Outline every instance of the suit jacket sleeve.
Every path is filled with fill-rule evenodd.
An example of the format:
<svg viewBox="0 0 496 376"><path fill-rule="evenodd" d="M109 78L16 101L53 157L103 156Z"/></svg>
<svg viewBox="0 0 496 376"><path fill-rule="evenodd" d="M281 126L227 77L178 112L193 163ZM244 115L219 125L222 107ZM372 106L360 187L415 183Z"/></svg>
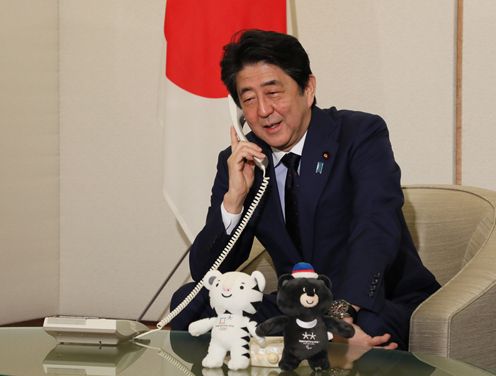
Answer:
<svg viewBox="0 0 496 376"><path fill-rule="evenodd" d="M196 281L201 280L205 274L211 267L226 246L230 238L226 233L223 221L220 207L223 200L224 196L228 189L228 176L227 159L230 154L230 147L219 154L217 166L217 171L211 193L211 198L205 225L194 241L190 249L190 254L189 261L192 278ZM223 273L229 271L235 270L248 258L254 238L253 232L248 226L243 233L227 257L221 265L219 269Z"/></svg>
<svg viewBox="0 0 496 376"><path fill-rule="evenodd" d="M400 183L400 170L394 159L392 148L390 143L388 130L384 121L378 116L368 116L360 119L359 132L349 150L348 160L353 189L353 213L348 244L348 254L343 272L343 278L340 284L340 295L354 304L373 311L378 311L383 307L385 299L385 285L384 280L387 270L395 260L399 251L402 233L402 216L403 196Z"/></svg>

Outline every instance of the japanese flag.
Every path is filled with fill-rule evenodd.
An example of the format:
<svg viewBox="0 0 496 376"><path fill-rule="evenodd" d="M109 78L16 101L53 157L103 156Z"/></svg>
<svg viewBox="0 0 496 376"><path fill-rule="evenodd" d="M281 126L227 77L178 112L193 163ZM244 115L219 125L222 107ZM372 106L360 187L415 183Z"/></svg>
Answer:
<svg viewBox="0 0 496 376"><path fill-rule="evenodd" d="M226 96L227 92L220 78L220 62L225 44L229 43L234 33L244 29L253 28L286 32L286 0L167 0L164 29L166 44L165 62L166 60L165 74L161 81L159 104L159 116L164 128L165 152L164 193L167 200L184 232L191 241L203 226L210 197L210 191L215 174L218 152L228 146L230 142L229 132L230 120Z"/></svg>

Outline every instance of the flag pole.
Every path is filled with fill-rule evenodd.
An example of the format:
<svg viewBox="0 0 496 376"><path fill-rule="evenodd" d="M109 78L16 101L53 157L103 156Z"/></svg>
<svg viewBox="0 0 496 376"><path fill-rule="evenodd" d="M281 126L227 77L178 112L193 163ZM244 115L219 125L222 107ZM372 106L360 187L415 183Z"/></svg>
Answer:
<svg viewBox="0 0 496 376"><path fill-rule="evenodd" d="M288 33L289 34L297 38L298 38L299 33L298 32L298 26L296 12L296 0L288 0L288 13L287 20L289 28Z"/></svg>

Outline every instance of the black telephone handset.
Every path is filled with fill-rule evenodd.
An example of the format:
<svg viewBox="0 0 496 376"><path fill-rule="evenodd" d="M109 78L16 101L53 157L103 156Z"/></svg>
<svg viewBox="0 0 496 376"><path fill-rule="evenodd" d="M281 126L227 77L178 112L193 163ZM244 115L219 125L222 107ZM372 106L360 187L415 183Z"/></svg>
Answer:
<svg viewBox="0 0 496 376"><path fill-rule="evenodd" d="M263 180L254 198L224 249L209 270L217 270L223 261L236 243L253 214L267 188L269 181L267 174L268 161L266 157L263 161L255 157L255 165L263 171ZM151 330L134 337L134 339L139 339L153 332L160 330L181 312L194 298L199 292L203 286L203 280L200 280L186 298L172 311L161 320L157 325L157 329ZM247 140L242 130L244 122L244 117L242 112L237 106L231 96L228 96L228 101L231 118L239 139L243 142Z"/></svg>

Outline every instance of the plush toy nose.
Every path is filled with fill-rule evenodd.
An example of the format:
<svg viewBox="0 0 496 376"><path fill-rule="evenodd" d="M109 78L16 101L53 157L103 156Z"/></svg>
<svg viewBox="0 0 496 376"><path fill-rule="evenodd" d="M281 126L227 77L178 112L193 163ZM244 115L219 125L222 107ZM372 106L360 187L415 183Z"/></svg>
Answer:
<svg viewBox="0 0 496 376"><path fill-rule="evenodd" d="M231 289L227 287L223 287L222 291L223 290L225 292L230 292L231 290Z"/></svg>
<svg viewBox="0 0 496 376"><path fill-rule="evenodd" d="M312 297L316 294L315 293L313 289L309 289L306 293L308 296Z"/></svg>

